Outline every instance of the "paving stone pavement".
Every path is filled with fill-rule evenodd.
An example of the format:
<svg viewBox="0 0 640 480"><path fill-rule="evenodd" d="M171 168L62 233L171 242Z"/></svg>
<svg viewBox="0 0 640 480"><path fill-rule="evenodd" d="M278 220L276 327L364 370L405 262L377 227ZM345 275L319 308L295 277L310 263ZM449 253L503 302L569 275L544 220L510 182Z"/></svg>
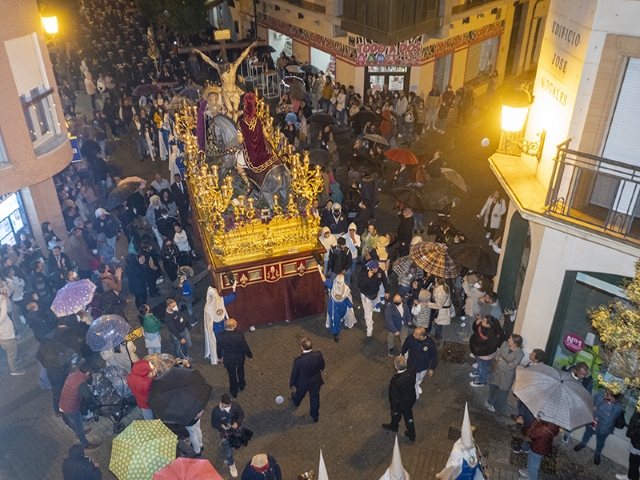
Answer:
<svg viewBox="0 0 640 480"><path fill-rule="evenodd" d="M246 365L247 387L238 398L247 415L245 424L256 432L249 446L236 451L235 457L240 471L255 453L267 452L275 456L282 467L285 480L293 480L302 472L317 469L319 450L322 448L330 479L335 480L378 480L390 463L394 435L381 429L380 424L389 422L387 390L393 371L392 357L387 356L383 315L375 314L374 338L365 338L362 312L357 310L358 324L341 335L339 343L335 343L321 316L262 327L246 334L255 358ZM433 479L445 464L455 439L448 439L449 428L460 429L465 402L469 402L472 423L477 426L476 439L487 458L492 480L516 480L519 476L511 451L512 433L507 427L509 418L487 412L483 406L488 391L469 387L470 357L465 364L442 361L433 378L423 381L423 394L414 408L418 440L412 445L402 434L405 427L401 425L399 440L404 466L413 479ZM0 350L0 472L0 480L62 479L61 465L69 446L77 442L72 431L53 415L50 392L38 387L37 344L27 328L18 344L28 374L21 377L10 377L4 352ZM309 405L307 398L296 411L287 403L276 405L275 396L289 397L288 383L292 359L299 354L298 343L303 336L311 337L326 359L325 382L321 394L320 422L314 425L308 413ZM202 322L192 331L195 365L213 386L212 399L205 412L202 424L205 447L203 457L209 459L225 479L230 477L215 433L210 426L210 413L218 398L229 386L223 366L213 366L202 358L204 349ZM540 479L583 480L610 478L623 469L604 458L600 467L593 466L590 448L577 453L557 438L556 477L541 474ZM150 180L155 172L166 172L167 164L160 162L140 163L131 140L126 139L119 143L111 163L127 175L139 175ZM90 456L101 465L104 480L116 479L108 469L114 425L107 417L91 423L90 440L102 442L102 447ZM381 198L379 232L394 231L397 220L391 212L393 201L385 194ZM461 342L469 333L459 329L457 318L451 327L444 328L446 341ZM166 280L161 286L162 297L151 299L151 306L158 305L172 293ZM138 327L132 298L128 300L127 313L130 323ZM196 294L204 299L208 280L207 276L197 285ZM167 333L163 331L163 351L173 351ZM142 416L136 408L125 419L126 424ZM136 342L140 357L147 353L142 340ZM196 305L196 315L201 319L204 301ZM344 139L343 151L349 150L351 139ZM491 192L494 185L486 185L483 189ZM238 301L250 301L240 293ZM353 294L357 307L360 296ZM478 201L486 199L482 191ZM257 316L261 305L255 304Z"/></svg>
<svg viewBox="0 0 640 480"><path fill-rule="evenodd" d="M237 398L246 413L245 425L254 430L255 435L249 446L236 451L236 460L239 468L244 466L255 453L266 452L274 455L281 465L286 479L294 479L302 472L317 468L319 450L322 449L331 480L378 479L389 465L393 446L393 435L381 429L380 424L389 421L387 390L393 371L392 358L386 354L386 335L381 314L375 314L374 338L366 339L360 309L357 314L359 320L355 327L342 333L339 343L335 343L321 316L260 327L246 335L255 357L246 365L247 387ZM424 392L414 408L417 436L416 444L411 444L402 434L405 426L400 427L399 440L404 466L414 479L433 479L444 465L454 441L447 438L450 427L460 429L465 402L469 402L472 423L477 426L476 439L487 457L492 479L518 479L517 467L509 464L512 432L507 429L508 418L489 413L482 407L487 391L468 386L470 366L442 361L434 376L423 383ZM61 479L61 464L69 446L77 441L72 431L53 415L50 391L41 390L37 385L38 367L34 357L37 344L28 332L19 344L28 373L21 377L9 377L5 358L0 359L0 375L4 380L0 398L0 478L14 480ZM288 382L292 360L299 354L298 343L303 336L313 338L315 348L322 351L326 359L325 382L321 392L320 422L314 425L308 413L309 404L307 399L295 411L288 401ZM209 459L225 478L230 478L216 435L210 426L210 413L218 398L229 386L223 366L213 366L203 359L203 329L201 321L192 331L195 365L213 386L212 398L203 417L202 427L205 447L203 457ZM557 441L559 448L557 477L540 476L544 478L577 479L604 479L604 472L619 472L620 468L605 459L599 468L594 467L587 455L577 454ZM90 441L102 441L102 447L90 456L102 466L104 480L116 478L108 471L113 425L109 419L91 423ZM137 408L125 418L125 423L142 418ZM196 291L203 298L207 282L206 278L198 284ZM163 331L163 351L171 351L171 343ZM456 335L457 324L445 329L451 338ZM139 339L136 343L140 355L145 353L143 342ZM280 394L287 399L283 405L276 404L275 399ZM196 306L196 314L201 319L203 302ZM130 299L127 312L132 320L133 305ZM247 301L241 291L237 301Z"/></svg>

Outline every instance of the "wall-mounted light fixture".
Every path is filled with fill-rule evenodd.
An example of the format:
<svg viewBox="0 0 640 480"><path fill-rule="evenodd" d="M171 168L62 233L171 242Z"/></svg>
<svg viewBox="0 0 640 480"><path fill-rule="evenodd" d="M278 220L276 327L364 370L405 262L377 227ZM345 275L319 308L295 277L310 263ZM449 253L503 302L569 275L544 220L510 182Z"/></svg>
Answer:
<svg viewBox="0 0 640 480"><path fill-rule="evenodd" d="M523 133L530 107L533 101L532 97L528 91L522 88L504 87L500 94L500 102L502 106L502 132L500 146L497 152L517 156L524 152L526 155L535 156L540 162L546 136L546 130L543 130L535 135L540 139L535 142L531 142L525 139Z"/></svg>

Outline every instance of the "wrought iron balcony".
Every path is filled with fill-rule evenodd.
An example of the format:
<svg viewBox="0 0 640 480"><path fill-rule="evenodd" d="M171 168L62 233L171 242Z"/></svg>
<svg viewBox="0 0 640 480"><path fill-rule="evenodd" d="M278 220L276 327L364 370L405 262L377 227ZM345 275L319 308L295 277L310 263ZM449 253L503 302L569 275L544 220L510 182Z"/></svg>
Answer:
<svg viewBox="0 0 640 480"><path fill-rule="evenodd" d="M620 162L568 149L569 141L559 144L545 204L549 214L567 217L577 222L611 235L640 243L640 168Z"/></svg>

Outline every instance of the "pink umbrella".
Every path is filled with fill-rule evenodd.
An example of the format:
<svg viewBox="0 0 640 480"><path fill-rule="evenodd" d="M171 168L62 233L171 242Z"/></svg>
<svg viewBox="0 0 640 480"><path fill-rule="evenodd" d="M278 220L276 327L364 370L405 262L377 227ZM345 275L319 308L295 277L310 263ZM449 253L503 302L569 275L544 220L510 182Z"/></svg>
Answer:
<svg viewBox="0 0 640 480"><path fill-rule="evenodd" d="M152 480L224 480L222 476L218 473L209 461L205 459L194 459L179 457L171 463L154 474Z"/></svg>

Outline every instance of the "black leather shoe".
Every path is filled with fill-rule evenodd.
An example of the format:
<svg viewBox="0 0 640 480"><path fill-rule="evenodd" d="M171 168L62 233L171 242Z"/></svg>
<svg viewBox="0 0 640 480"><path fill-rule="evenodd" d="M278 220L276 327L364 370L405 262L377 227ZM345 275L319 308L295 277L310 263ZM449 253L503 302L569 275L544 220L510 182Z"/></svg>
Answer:
<svg viewBox="0 0 640 480"><path fill-rule="evenodd" d="M601 456L596 454L595 456L594 454L594 464L596 465L600 465L601 461Z"/></svg>
<svg viewBox="0 0 640 480"><path fill-rule="evenodd" d="M338 334L334 334L334 340L337 344L339 341L339 336Z"/></svg>
<svg viewBox="0 0 640 480"><path fill-rule="evenodd" d="M578 452L578 451L582 450L585 446L580 443L578 444L574 447L574 451Z"/></svg>
<svg viewBox="0 0 640 480"><path fill-rule="evenodd" d="M411 442L415 442L415 437L412 437L410 436L408 431L405 431L404 434Z"/></svg>
<svg viewBox="0 0 640 480"><path fill-rule="evenodd" d="M397 433L398 429L396 427L395 429L389 424L381 424L382 428L388 431L391 431Z"/></svg>

